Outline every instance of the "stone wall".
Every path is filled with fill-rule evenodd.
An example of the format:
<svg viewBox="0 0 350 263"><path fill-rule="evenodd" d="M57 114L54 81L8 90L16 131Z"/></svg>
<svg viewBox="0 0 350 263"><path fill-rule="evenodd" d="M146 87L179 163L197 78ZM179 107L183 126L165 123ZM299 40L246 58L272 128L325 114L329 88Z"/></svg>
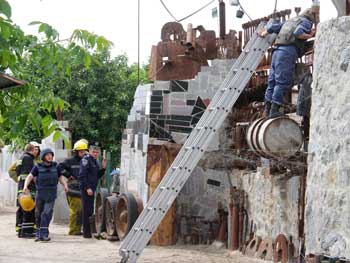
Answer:
<svg viewBox="0 0 350 263"><path fill-rule="evenodd" d="M270 238L274 239L279 234L283 234L288 238L291 236L295 247L298 247L298 211L299 189L301 177L297 176L288 178L284 175L270 175L267 169L259 167L256 173L243 174L241 177L241 186L248 195L248 201L246 207L248 214L249 222L253 221L253 230L257 236L264 238Z"/></svg>
<svg viewBox="0 0 350 263"><path fill-rule="evenodd" d="M341 17L341 18L328 21L319 25L316 40L316 48L314 65L314 77L311 116L311 125L309 149L309 163L307 185L305 217L306 245L306 253L322 253L350 258L350 116L350 69L348 68L350 59L350 17Z"/></svg>

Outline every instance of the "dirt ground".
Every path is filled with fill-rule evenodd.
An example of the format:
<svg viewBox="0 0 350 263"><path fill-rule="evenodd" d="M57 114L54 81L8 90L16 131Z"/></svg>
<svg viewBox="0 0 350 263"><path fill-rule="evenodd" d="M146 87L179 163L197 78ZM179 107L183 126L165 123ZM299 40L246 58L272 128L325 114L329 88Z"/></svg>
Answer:
<svg viewBox="0 0 350 263"><path fill-rule="evenodd" d="M0 208L0 262L48 263L69 262L83 263L94 262L114 263L120 261L120 257L118 253L120 242L112 242L104 240L86 239L79 237L67 235L68 226L64 225L50 224L50 234L52 241L48 243L36 243L31 239L20 239L16 237L14 228L15 216L15 208ZM233 263L251 263L266 262L260 260L247 258L242 256L238 253L231 253L227 250L221 249L211 246L195 246L191 246L155 247L150 246L145 249L138 262L147 263L185 262L192 263L202 262Z"/></svg>

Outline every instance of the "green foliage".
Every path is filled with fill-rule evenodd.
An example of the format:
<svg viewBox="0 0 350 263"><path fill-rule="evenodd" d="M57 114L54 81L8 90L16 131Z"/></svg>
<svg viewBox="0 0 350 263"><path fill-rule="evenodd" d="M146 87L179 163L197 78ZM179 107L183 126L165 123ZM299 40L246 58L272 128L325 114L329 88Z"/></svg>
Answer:
<svg viewBox="0 0 350 263"><path fill-rule="evenodd" d="M55 140L63 137L59 123L55 120L56 112L63 112L64 119L71 121L71 128L73 132L73 140L84 138L101 142L105 148L111 152L113 165L118 165L120 158L120 149L121 137L132 102L137 83L137 65L128 66L128 61L126 55L120 55L113 59L110 58L110 49L113 44L103 37L81 29L75 30L69 39L61 39L58 31L48 24L38 21L33 21L30 25L37 27L40 37L24 34L22 30L11 21L11 9L6 0L0 0L0 70L10 70L15 77L27 81L25 86L14 89L0 91L0 137L7 143L13 142L17 145L22 145L31 140L38 140L52 134ZM140 82L147 82L147 70L144 66L140 72Z"/></svg>
<svg viewBox="0 0 350 263"><path fill-rule="evenodd" d="M132 104L135 90L137 86L137 65L128 66L128 61L126 55L121 55L111 60L108 52L93 55L91 65L88 69L80 67L72 69L72 76L69 82L62 84L59 89L55 91L62 98L69 103L70 107L64 112L65 119L70 120L73 133L73 141L83 138L101 142L103 147L111 152L113 166L117 165L120 160L120 152L122 132L125 127L127 116ZM141 82L147 82L146 68L144 67L140 70Z"/></svg>
<svg viewBox="0 0 350 263"><path fill-rule="evenodd" d="M38 26L38 33L43 36L39 38L31 35L25 35L23 31L10 20L11 14L11 8L6 0L0 0L0 71L10 70L14 76L27 82L25 86L14 89L0 91L0 137L8 143L12 142L23 144L27 139L45 137L55 132L54 136L55 140L62 136L59 125L55 119L55 114L58 110L63 111L69 104L57 96L54 90L59 90L61 84L70 80L72 68L83 67L88 68L92 62L92 52L107 52L112 45L104 38L84 30L75 30L69 39L61 40L57 31L48 24L37 21L30 23L34 26Z"/></svg>

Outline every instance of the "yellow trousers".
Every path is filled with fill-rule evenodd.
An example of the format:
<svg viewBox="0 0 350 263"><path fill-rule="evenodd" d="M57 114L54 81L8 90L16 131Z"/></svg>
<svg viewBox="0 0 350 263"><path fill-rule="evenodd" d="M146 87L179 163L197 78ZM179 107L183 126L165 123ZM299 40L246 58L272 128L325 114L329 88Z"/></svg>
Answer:
<svg viewBox="0 0 350 263"><path fill-rule="evenodd" d="M82 209L81 198L77 197L74 197L67 195L67 199L69 207L69 213L70 217L69 224L69 235L79 235L81 234L82 220Z"/></svg>

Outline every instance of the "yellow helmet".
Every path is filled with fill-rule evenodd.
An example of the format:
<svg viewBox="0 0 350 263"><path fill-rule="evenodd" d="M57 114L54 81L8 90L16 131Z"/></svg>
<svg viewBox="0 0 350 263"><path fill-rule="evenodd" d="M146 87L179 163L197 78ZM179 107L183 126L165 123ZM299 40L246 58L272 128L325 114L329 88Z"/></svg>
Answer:
<svg viewBox="0 0 350 263"><path fill-rule="evenodd" d="M89 144L88 140L87 140L83 138L78 141L81 141L87 144L88 145Z"/></svg>
<svg viewBox="0 0 350 263"><path fill-rule="evenodd" d="M74 145L73 150L76 151L84 150L88 150L88 146L87 143L86 143L82 140L78 140Z"/></svg>
<svg viewBox="0 0 350 263"><path fill-rule="evenodd" d="M33 199L30 195L22 194L19 199L19 203L21 207L24 211L28 212L34 209L35 207L35 203Z"/></svg>

